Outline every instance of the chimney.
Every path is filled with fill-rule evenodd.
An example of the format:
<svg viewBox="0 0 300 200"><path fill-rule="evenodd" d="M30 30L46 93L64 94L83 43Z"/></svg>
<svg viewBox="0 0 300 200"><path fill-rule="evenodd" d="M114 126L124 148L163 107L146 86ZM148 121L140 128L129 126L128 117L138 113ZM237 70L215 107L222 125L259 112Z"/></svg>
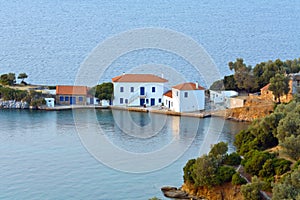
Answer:
<svg viewBox="0 0 300 200"><path fill-rule="evenodd" d="M124 71L122 75L123 75L124 77L125 73Z"/></svg>
<svg viewBox="0 0 300 200"><path fill-rule="evenodd" d="M196 89L200 88L199 87L198 81L196 81L195 84Z"/></svg>
<svg viewBox="0 0 300 200"><path fill-rule="evenodd" d="M162 78L164 78L164 74L162 72L161 77Z"/></svg>

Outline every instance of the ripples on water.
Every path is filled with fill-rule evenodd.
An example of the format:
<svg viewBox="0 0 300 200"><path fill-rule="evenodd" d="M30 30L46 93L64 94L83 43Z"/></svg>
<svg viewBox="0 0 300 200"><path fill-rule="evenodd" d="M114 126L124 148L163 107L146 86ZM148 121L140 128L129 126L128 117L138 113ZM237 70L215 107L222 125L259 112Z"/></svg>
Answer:
<svg viewBox="0 0 300 200"><path fill-rule="evenodd" d="M164 185L180 186L182 182L182 168L188 159L199 156L199 150L205 138L205 131L209 130L209 124L221 124L225 122L221 119L217 118L198 119L194 118L186 120L182 118L168 116L166 123L161 132L148 139L139 139L123 133L113 121L112 112L108 110L96 111L97 120L111 142L119 147L132 152L149 152L167 145L172 140L178 141L178 148L184 147L189 141L193 140L191 147L177 160L165 168L154 172L148 173L135 174L122 172L106 167L91 156L83 146L76 132L72 111L57 112L22 111L14 110L0 110L0 167L1 171L0 188L0 199L119 199L146 199L156 196L163 198L159 188ZM246 124L226 121L220 135L212 130L216 127L211 127L210 134L218 136L218 140L228 141L230 147L230 151L234 150L232 145L234 133L246 126ZM157 117L157 115L150 116L146 113L131 113L132 117L138 125L148 124L150 119ZM190 122L199 124L198 132L194 134L189 132ZM82 116L86 116L84 120L93 118L94 111L82 110ZM120 161L126 165L130 164L129 160ZM135 166L142 163L130 163ZM129 119L124 119L126 124ZM120 115L124 111L118 111Z"/></svg>
<svg viewBox="0 0 300 200"><path fill-rule="evenodd" d="M144 27L155 27L168 28L185 34L193 38L206 49L216 63L223 75L229 73L227 63L239 57L245 58L246 63L253 65L258 62L279 58L284 59L291 59L299 57L300 35L300 1L269 1L265 0L259 1L190 1L186 2L180 1L138 1L115 2L104 0L100 2L95 0L63 1L43 1L18 0L1 2L0 11L0 73L9 72L25 72L29 74L29 82L40 84L72 84L78 68L80 64L93 48L107 38L124 31ZM149 51L139 53L132 53L115 61L102 79L108 81L113 77L133 67L144 64L164 64L175 68L186 76L189 81L199 80L199 75L195 76L189 65L177 56Z"/></svg>

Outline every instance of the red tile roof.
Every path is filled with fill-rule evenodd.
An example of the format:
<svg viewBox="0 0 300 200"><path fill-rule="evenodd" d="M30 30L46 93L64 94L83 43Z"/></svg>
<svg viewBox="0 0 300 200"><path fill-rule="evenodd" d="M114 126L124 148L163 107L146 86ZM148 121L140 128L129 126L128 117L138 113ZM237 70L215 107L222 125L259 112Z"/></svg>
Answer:
<svg viewBox="0 0 300 200"><path fill-rule="evenodd" d="M264 91L269 90L270 83L268 84L259 90Z"/></svg>
<svg viewBox="0 0 300 200"><path fill-rule="evenodd" d="M59 95L87 95L87 90L88 92L87 86L69 86L57 85L56 88L56 94Z"/></svg>
<svg viewBox="0 0 300 200"><path fill-rule="evenodd" d="M112 82L158 82L162 83L167 82L169 81L165 79L155 75L151 74L125 74L123 75L122 75L112 78Z"/></svg>
<svg viewBox="0 0 300 200"><path fill-rule="evenodd" d="M179 90L204 90L206 89L198 85L198 88L196 88L196 84L191 82L189 83L185 83L179 84L175 86L171 87Z"/></svg>
<svg viewBox="0 0 300 200"><path fill-rule="evenodd" d="M162 95L172 98L172 92L173 91L169 90Z"/></svg>

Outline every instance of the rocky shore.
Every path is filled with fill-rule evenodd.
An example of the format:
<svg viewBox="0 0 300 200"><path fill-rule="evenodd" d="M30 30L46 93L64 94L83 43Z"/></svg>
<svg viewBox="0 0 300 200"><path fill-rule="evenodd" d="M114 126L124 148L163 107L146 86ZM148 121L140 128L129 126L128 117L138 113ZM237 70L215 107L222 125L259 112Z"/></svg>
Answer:
<svg viewBox="0 0 300 200"><path fill-rule="evenodd" d="M223 184L222 186L218 186L210 188L202 187L195 188L194 186L190 184L184 183L181 188L171 187L170 186L162 187L161 190L163 192L164 196L170 198L170 199L183 200L187 199L192 200L243 200L242 194L240 192L240 186L235 186L230 183Z"/></svg>
<svg viewBox="0 0 300 200"><path fill-rule="evenodd" d="M163 192L164 196L170 198L180 200L186 200L184 199L193 200L205 200L205 198L196 197L196 196L190 194L185 191L184 191L180 188L173 187L169 186L164 186L166 187L162 187L161 190Z"/></svg>
<svg viewBox="0 0 300 200"><path fill-rule="evenodd" d="M27 102L15 101L14 100L4 101L0 100L0 109L29 109L29 104Z"/></svg>

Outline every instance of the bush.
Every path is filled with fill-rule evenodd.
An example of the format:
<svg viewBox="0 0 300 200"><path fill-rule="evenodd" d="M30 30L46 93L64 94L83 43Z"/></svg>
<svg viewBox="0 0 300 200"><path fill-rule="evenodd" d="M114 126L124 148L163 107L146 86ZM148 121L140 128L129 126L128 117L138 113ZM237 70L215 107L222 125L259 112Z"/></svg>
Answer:
<svg viewBox="0 0 300 200"><path fill-rule="evenodd" d="M216 177L216 175L218 171L219 164L216 158L207 155L203 155L202 157L197 158L197 159L194 165L192 175L196 187L206 186L209 187L213 186L218 185L219 181Z"/></svg>
<svg viewBox="0 0 300 200"><path fill-rule="evenodd" d="M218 181L218 185L220 185L226 182L230 182L232 180L232 176L236 173L235 169L232 167L225 166L221 166L218 168L217 177Z"/></svg>
<svg viewBox="0 0 300 200"><path fill-rule="evenodd" d="M209 153L211 155L216 158L219 156L223 157L225 154L226 156L226 154L228 150L228 143L223 142L219 142L219 143L213 145Z"/></svg>
<svg viewBox="0 0 300 200"><path fill-rule="evenodd" d="M260 190L264 187L265 183L261 181L256 177L256 176L252 178L252 183L249 183L245 185L242 185L241 188L242 195L243 195L245 200L259 200L261 199Z"/></svg>
<svg viewBox="0 0 300 200"><path fill-rule="evenodd" d="M275 172L277 176L282 175L287 172L290 171L291 168L290 167L292 163L292 162L289 161L284 159L274 159L275 161L274 160Z"/></svg>
<svg viewBox="0 0 300 200"><path fill-rule="evenodd" d="M231 183L234 185L242 185L247 183L247 181L243 178L241 177L239 173L235 173L232 177L232 179Z"/></svg>
<svg viewBox="0 0 300 200"><path fill-rule="evenodd" d="M268 159L273 159L274 157L274 155L266 152L262 152L257 150L254 150L249 152L245 155L245 159L242 162L242 164L245 168L246 172L251 174L252 175L259 175L259 171L263 169L263 166Z"/></svg>
<svg viewBox="0 0 300 200"><path fill-rule="evenodd" d="M185 183L186 182L194 183L194 180L192 176L193 168L196 161L195 159L190 159L186 164L184 168L183 167L184 174L183 178Z"/></svg>
<svg viewBox="0 0 300 200"><path fill-rule="evenodd" d="M239 154L235 152L232 153L228 155L229 154L227 154L224 159L223 162L223 164L234 166L240 165L241 161L241 158Z"/></svg>

